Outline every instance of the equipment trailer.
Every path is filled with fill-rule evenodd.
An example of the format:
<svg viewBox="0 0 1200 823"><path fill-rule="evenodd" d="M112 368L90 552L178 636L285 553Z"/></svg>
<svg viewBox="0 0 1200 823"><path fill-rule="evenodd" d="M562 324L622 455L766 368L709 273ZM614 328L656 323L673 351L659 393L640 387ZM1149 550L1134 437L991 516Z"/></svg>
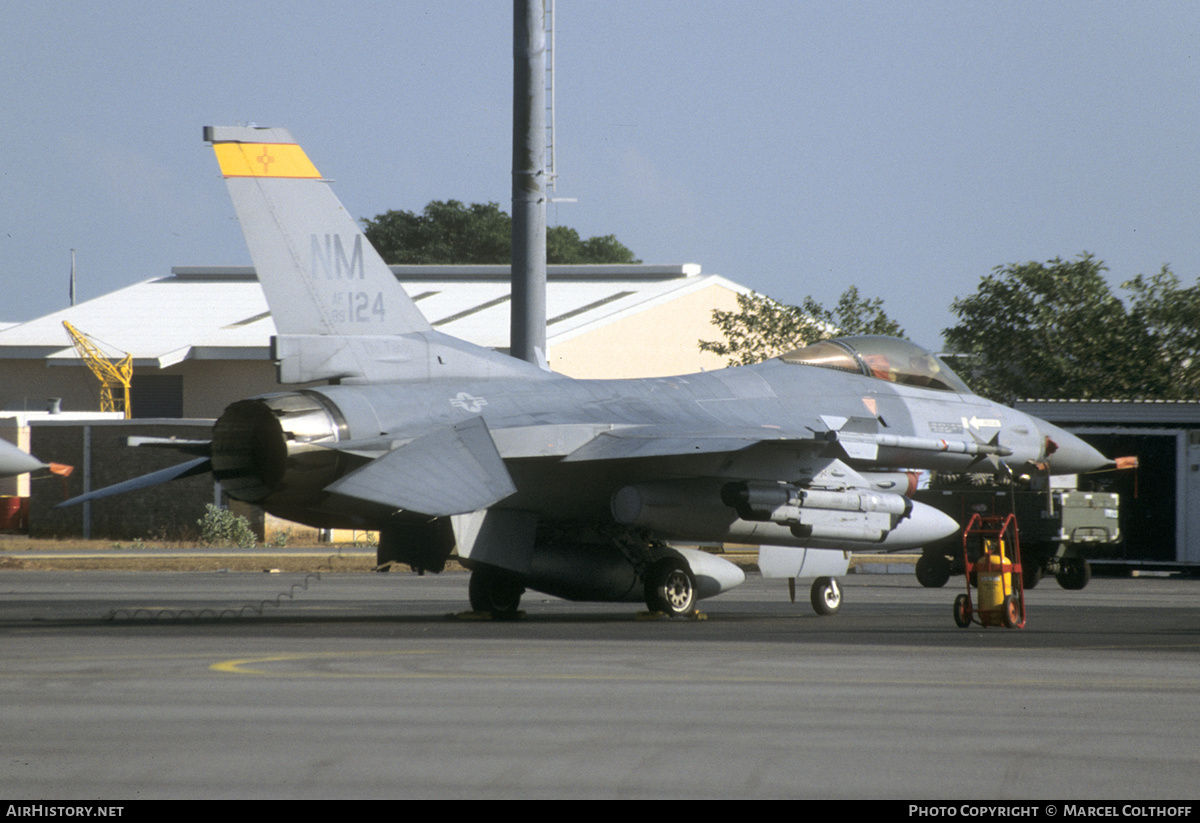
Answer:
<svg viewBox="0 0 1200 823"><path fill-rule="evenodd" d="M937 478L935 487L915 491L912 498L937 508L966 526L975 514L987 517L1015 516L1019 526L1024 557L1023 572L1024 588L1034 588L1045 574L1052 574L1063 588L1071 590L1083 589L1092 577L1088 560L1113 557L1122 538L1119 526L1119 494L1050 488L1046 477L1036 478L1025 487L995 485L991 475L969 475L965 478ZM952 575L964 573L963 534L959 533L926 547L916 565L917 580L927 587L943 587ZM975 562L978 557L968 557L967 562Z"/></svg>

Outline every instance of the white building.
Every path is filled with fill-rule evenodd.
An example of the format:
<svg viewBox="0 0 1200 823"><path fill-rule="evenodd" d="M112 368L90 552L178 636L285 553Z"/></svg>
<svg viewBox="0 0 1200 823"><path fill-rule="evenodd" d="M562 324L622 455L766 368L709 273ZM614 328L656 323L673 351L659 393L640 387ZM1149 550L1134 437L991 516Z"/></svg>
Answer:
<svg viewBox="0 0 1200 823"><path fill-rule="evenodd" d="M0 330L0 411L43 410L50 398L61 398L63 411L98 410L98 383L83 365L62 324L64 320L101 343L109 355L132 353L134 366L132 405L134 417L179 418L216 418L232 400L278 390L268 344L276 329L252 267L175 267L170 276L151 279L43 317ZM550 368L570 376L592 378L660 376L724 367L723 358L698 351L699 339L721 339L711 320L712 309L736 310L736 296L749 290L719 276L702 274L697 264L678 265L548 266L547 345ZM511 291L508 266L394 266L398 278L435 329L477 344L503 350L508 346Z"/></svg>

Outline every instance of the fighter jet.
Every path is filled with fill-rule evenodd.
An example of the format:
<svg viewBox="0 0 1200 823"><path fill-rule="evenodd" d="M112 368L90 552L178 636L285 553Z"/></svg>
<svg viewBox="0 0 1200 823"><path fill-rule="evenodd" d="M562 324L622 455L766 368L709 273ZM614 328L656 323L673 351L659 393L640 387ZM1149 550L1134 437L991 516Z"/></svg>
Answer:
<svg viewBox="0 0 1200 823"><path fill-rule="evenodd" d="M280 384L327 383L235 402L219 417L201 454L186 463L80 499L211 470L231 498L259 505L276 516L314 526L376 529L380 534L380 557L439 572L453 550L470 571L469 599L474 610L511 617L527 588L578 601L645 601L650 609L672 615L692 614L698 601L742 583L742 571L721 557L669 542L761 543L779 550L887 551L919 547L958 530L954 520L910 498L914 469L956 470L1047 461L1056 473L1078 473L1108 462L1076 437L1042 421L976 396L937 357L906 341L871 336L822 342L757 365L654 379L576 380L438 332L428 323L301 148L286 130L254 127L206 127L276 325L272 346Z"/></svg>
<svg viewBox="0 0 1200 823"><path fill-rule="evenodd" d="M49 464L44 463L6 440L0 439L0 477L12 477L50 467Z"/></svg>

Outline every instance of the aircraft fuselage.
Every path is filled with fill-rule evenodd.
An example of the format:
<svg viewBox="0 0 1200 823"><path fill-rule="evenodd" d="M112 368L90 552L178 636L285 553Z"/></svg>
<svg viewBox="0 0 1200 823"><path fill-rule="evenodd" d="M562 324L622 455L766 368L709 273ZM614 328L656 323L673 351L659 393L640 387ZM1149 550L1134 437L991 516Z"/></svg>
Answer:
<svg viewBox="0 0 1200 823"><path fill-rule="evenodd" d="M226 482L227 489L283 516L320 525L336 522L363 526L389 515L396 508L347 498L323 490L332 479L355 469L355 443L363 464L405 442L482 417L516 488L496 506L535 512L542 518L608 520L616 491L631 484L702 478L718 484L724 481L804 482L834 455L862 473L898 469L960 471L980 461L979 453L952 451L953 444L974 440L1001 450L1008 464L1047 459L1047 424L978 396L896 384L869 377L774 360L756 365L681 376L633 380L578 380L549 374L541 378L449 379L420 382L329 386L242 402L248 404L281 397L307 397L321 407L292 417L279 415L281 440L270 449L259 444L253 454L267 480L256 493L240 494L235 483ZM871 421L874 431L845 433L850 421ZM1054 438L1062 454L1072 436L1055 429ZM436 455L428 470L436 474Z"/></svg>

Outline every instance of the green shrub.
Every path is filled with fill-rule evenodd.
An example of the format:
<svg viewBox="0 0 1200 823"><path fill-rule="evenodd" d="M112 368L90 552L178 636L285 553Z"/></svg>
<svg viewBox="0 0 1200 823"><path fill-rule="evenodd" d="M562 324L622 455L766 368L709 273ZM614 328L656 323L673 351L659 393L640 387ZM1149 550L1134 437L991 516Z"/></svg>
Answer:
<svg viewBox="0 0 1200 823"><path fill-rule="evenodd" d="M206 514L196 523L200 526L202 543L211 546L235 546L241 548L254 548L257 544L257 540L246 518L211 504L206 504Z"/></svg>

